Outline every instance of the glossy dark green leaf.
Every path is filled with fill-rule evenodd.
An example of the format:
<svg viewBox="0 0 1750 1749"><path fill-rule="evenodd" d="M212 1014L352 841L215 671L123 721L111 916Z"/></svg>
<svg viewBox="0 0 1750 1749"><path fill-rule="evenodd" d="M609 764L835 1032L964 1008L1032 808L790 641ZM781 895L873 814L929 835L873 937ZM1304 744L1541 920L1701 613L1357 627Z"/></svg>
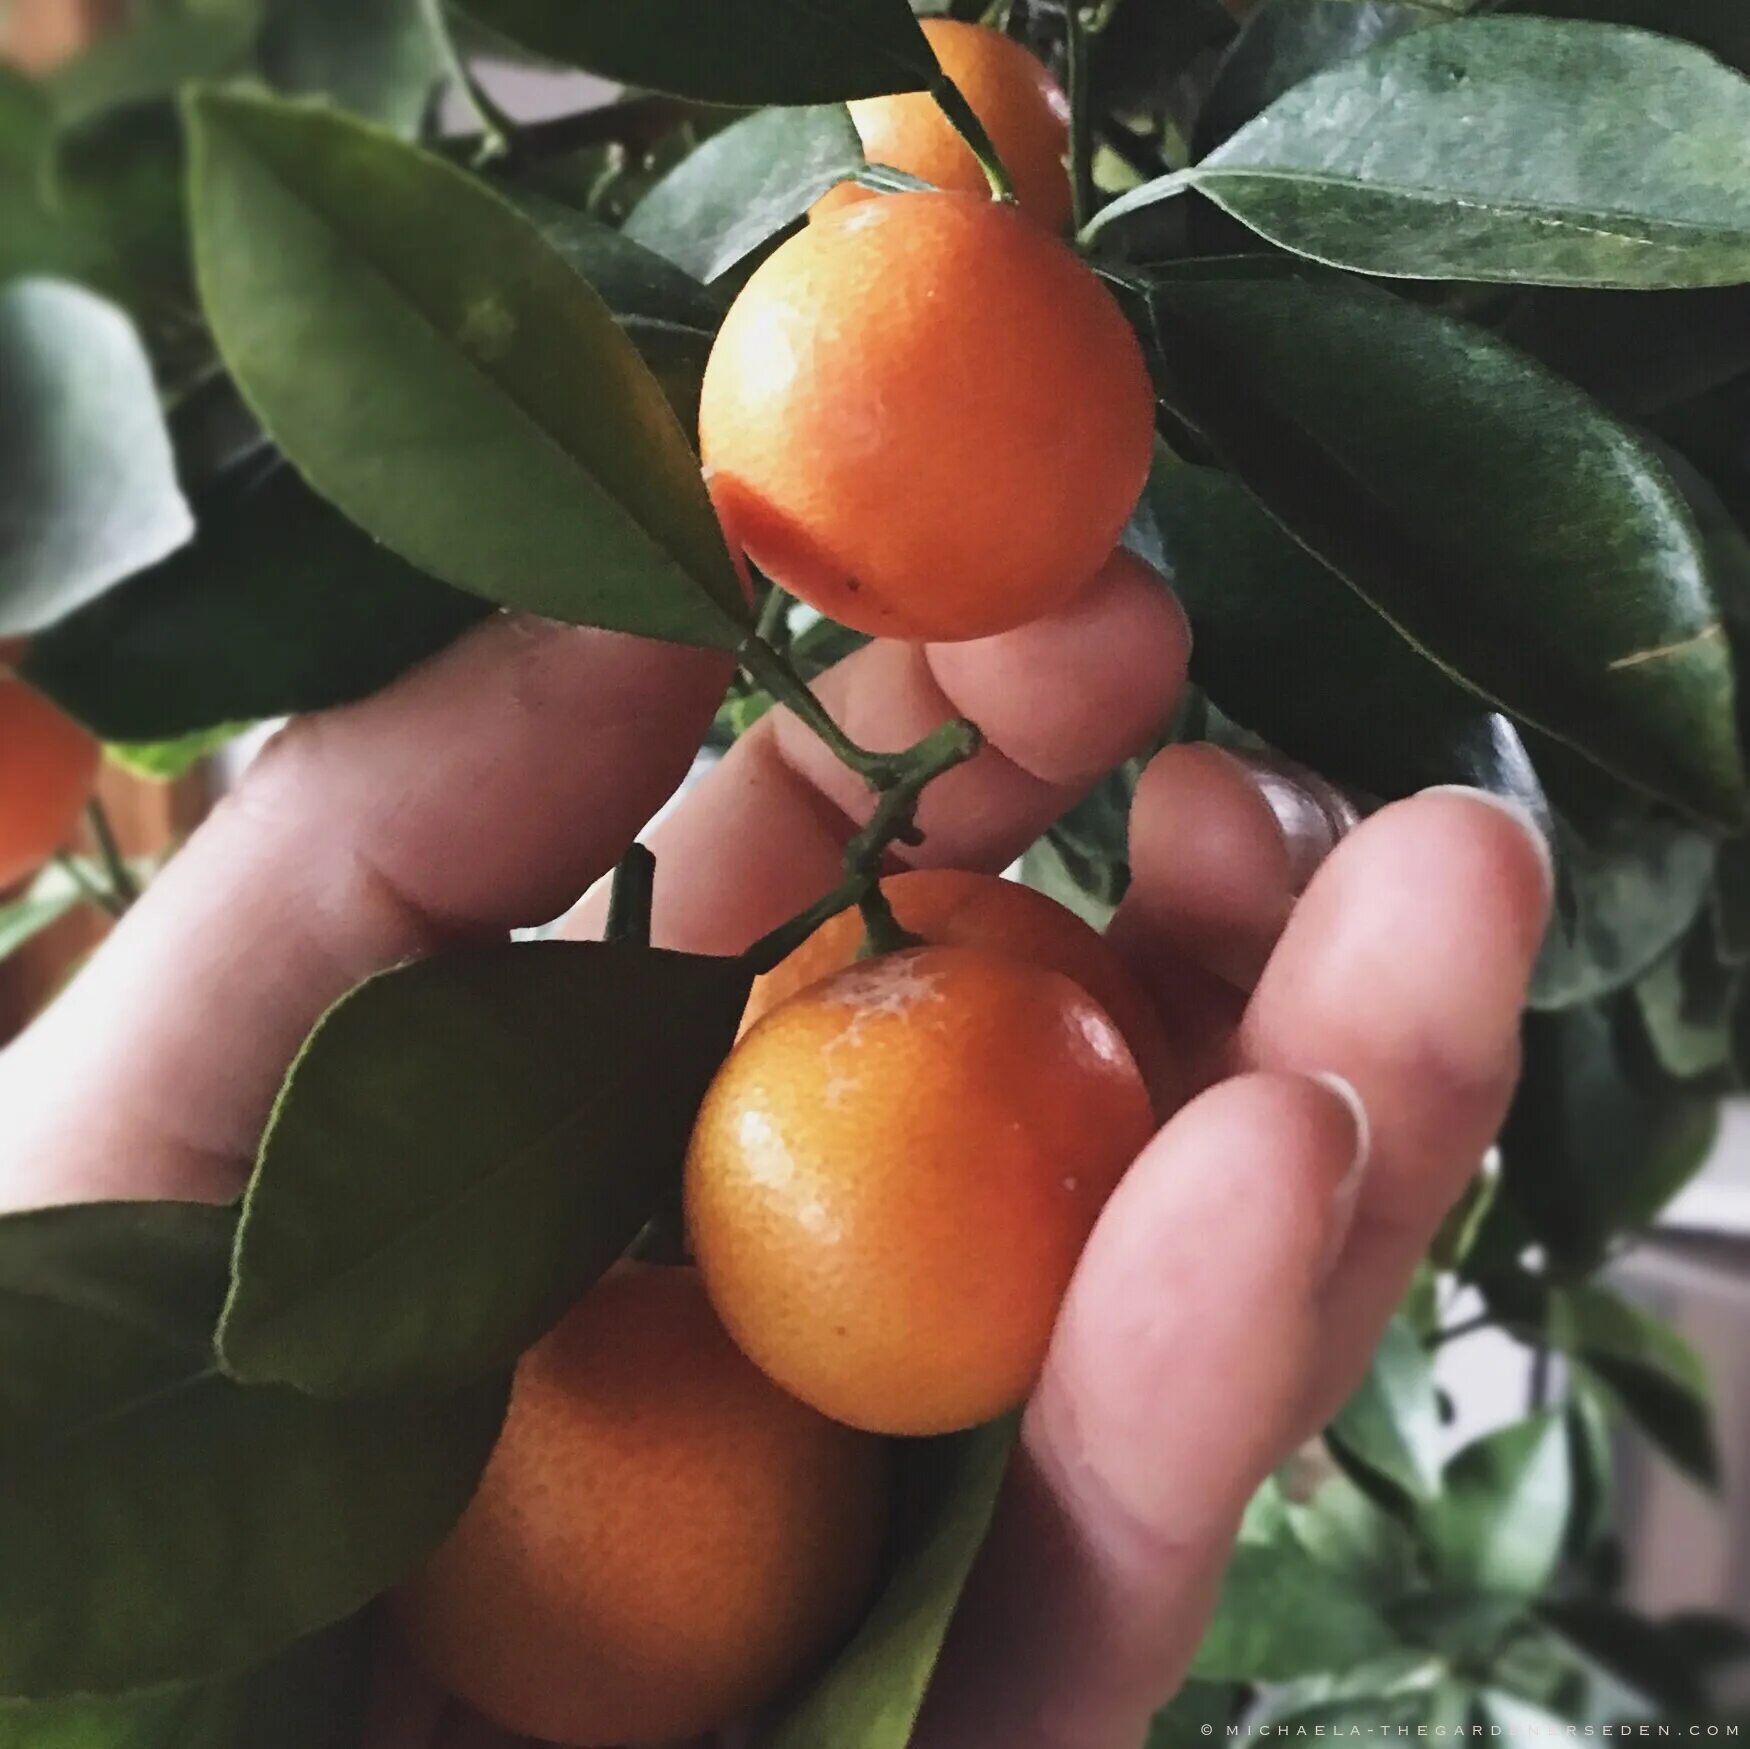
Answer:
<svg viewBox="0 0 1750 1749"><path fill-rule="evenodd" d="M45 90L9 64L0 60L0 282L22 274L61 274L77 278L92 265L91 250L54 208L50 198L49 177L54 137L53 117Z"/></svg>
<svg viewBox="0 0 1750 1749"><path fill-rule="evenodd" d="M1156 1713L1142 1749L1190 1749L1210 1736L1225 1736L1227 1726L1235 1717L1246 1691L1240 1685L1192 1680L1186 1682L1170 1702Z"/></svg>
<svg viewBox="0 0 1750 1749"><path fill-rule="evenodd" d="M1656 31L1695 42L1742 71L1750 71L1750 15L1738 0L1503 0L1498 9L1504 13L1531 13L1553 17L1583 19Z"/></svg>
<svg viewBox="0 0 1750 1749"><path fill-rule="evenodd" d="M1735 965L1750 962L1750 839L1735 839L1722 844L1717 851L1715 913L1717 939L1722 956Z"/></svg>
<svg viewBox="0 0 1750 1749"><path fill-rule="evenodd" d="M1192 1666L1193 1675L1206 1680L1281 1681L1317 1672L1347 1668L1360 1659L1390 1652L1398 1640L1370 1602L1341 1576L1291 1545L1278 1547L1240 1546L1227 1569L1219 1601Z"/></svg>
<svg viewBox="0 0 1750 1749"><path fill-rule="evenodd" d="M1564 1542L1571 1502L1571 1481L1564 1420L1548 1413L1511 1426L1466 1446L1447 1466L1442 1494L1422 1513L1423 1531L1442 1578L1449 1584L1481 1592L1528 1598L1541 1592L1553 1573Z"/></svg>
<svg viewBox="0 0 1750 1749"><path fill-rule="evenodd" d="M594 288L639 351L688 434L696 430L701 379L728 301L658 254L596 218L534 192L513 189L506 192L542 232L545 238Z"/></svg>
<svg viewBox="0 0 1750 1749"><path fill-rule="evenodd" d="M272 85L288 94L317 94L410 136L418 131L445 72L443 50L431 27L432 13L426 0L265 0L263 25L257 45L257 58Z"/></svg>
<svg viewBox="0 0 1750 1749"><path fill-rule="evenodd" d="M0 636L30 633L50 624L181 545L192 533L193 521L179 488L149 366L134 330L118 310L85 290L57 282L26 280L0 290Z"/></svg>
<svg viewBox="0 0 1750 1749"><path fill-rule="evenodd" d="M1308 550L1295 542L1234 476L1212 469L1183 465L1161 450L1127 543L1168 574L1193 623L1193 676L1223 712L1254 730L1282 752L1337 781L1388 800L1439 782L1471 783L1520 800L1541 817L1546 808L1536 774L1512 724L1442 672Z"/></svg>
<svg viewBox="0 0 1750 1749"><path fill-rule="evenodd" d="M1161 193L1189 184L1273 243L1307 257L1379 275L1645 289L1726 285L1750 280L1750 188L1742 173L1742 141L1750 125L1750 84L1697 47L1652 33L1530 17L1482 17L1400 37L1296 86ZM1634 104L1601 104L1599 91L1634 90ZM1128 210L1147 201L1142 191L1119 204Z"/></svg>
<svg viewBox="0 0 1750 1749"><path fill-rule="evenodd" d="M453 1399L327 1405L290 1390L243 1388L219 1374L210 1350L236 1224L235 1212L187 1204L102 1204L9 1216L0 1225L0 1453L0 1694L28 1700L113 1692L245 1670L312 1631L346 1617L401 1576L445 1534L469 1496L499 1428L507 1389L502 1379Z"/></svg>
<svg viewBox="0 0 1750 1749"><path fill-rule="evenodd" d="M1327 1431L1327 1437L1350 1459L1415 1501L1429 1501L1440 1489L1443 1434L1430 1354L1406 1321L1396 1318L1387 1327L1366 1377Z"/></svg>
<svg viewBox="0 0 1750 1749"><path fill-rule="evenodd" d="M1406 1526L1383 1509L1347 1477L1339 1473L1320 1485L1306 1503L1288 1505L1286 1515L1294 1540L1318 1563L1345 1578L1355 1590L1378 1605L1394 1605L1406 1591L1422 1582L1419 1553Z"/></svg>
<svg viewBox="0 0 1750 1749"><path fill-rule="evenodd" d="M549 941L447 955L375 977L337 1005L311 1035L281 1095L245 1202L232 1293L218 1335L225 1366L242 1379L287 1382L324 1396L438 1387L472 1378L520 1355L632 1242L677 1179L695 1111L734 1037L751 980L738 962L620 946Z"/></svg>
<svg viewBox="0 0 1750 1749"><path fill-rule="evenodd" d="M1530 1001L1538 1008L1555 1009L1587 1002L1632 984L1683 936L1706 901L1715 863L1713 841L1685 824L1635 807L1614 813L1594 831L1583 834L1558 815L1555 825L1557 876L1555 902L1534 977Z"/></svg>
<svg viewBox="0 0 1750 1749"><path fill-rule="evenodd" d="M374 1636L357 1620L304 1641L257 1670L210 1682L112 1697L78 1698L32 1703L0 1702L0 1749L359 1749Z"/></svg>
<svg viewBox="0 0 1750 1749"><path fill-rule="evenodd" d="M1633 1070L1621 1022L1595 1005L1528 1017L1523 1028L1525 1071L1502 1138L1505 1178L1502 1216L1517 1210L1554 1262L1572 1268L1594 1268L1619 1238L1646 1226L1707 1158L1717 1132L1716 1102L1671 1083L1647 1078Z"/></svg>
<svg viewBox="0 0 1750 1749"><path fill-rule="evenodd" d="M1731 1060L1733 1017L1745 981L1741 969L1721 961L1717 952L1712 917L1703 916L1679 944L1661 957L1635 985L1635 995L1651 1047L1666 1072L1680 1079L1693 1080L1726 1070Z"/></svg>
<svg viewBox="0 0 1750 1749"><path fill-rule="evenodd" d="M184 736L220 725L323 709L367 695L447 644L491 610L477 599L434 581L371 540L307 487L291 468L268 460L266 467L246 465L207 499L195 543L79 611L33 642L24 665L30 680L107 741L152 741Z"/></svg>
<svg viewBox="0 0 1750 1749"><path fill-rule="evenodd" d="M641 200L624 225L625 233L704 282L729 272L769 239L799 219L831 188L864 167L862 141L844 104L762 110L715 135L674 169Z"/></svg>
<svg viewBox="0 0 1750 1749"><path fill-rule="evenodd" d="M1595 1661L1667 1708L1700 1712L1707 1704L1706 1685L1689 1655L1680 1626L1639 1614L1623 1605L1599 1598L1576 1597L1549 1600L1539 1608L1539 1618L1588 1659Z"/></svg>
<svg viewBox="0 0 1750 1749"><path fill-rule="evenodd" d="M260 9L254 0L228 0L222 5L158 11L141 16L120 31L106 31L49 75L47 84L58 123L67 128L99 113L169 96L186 82L218 78L242 68L260 25Z"/></svg>
<svg viewBox="0 0 1750 1749"><path fill-rule="evenodd" d="M854 1639L831 1668L754 1738L754 1749L905 1749L965 1582L988 1529L1015 1438L1014 1423L1005 1421L910 1450L911 1461L921 1466L924 1498L893 1576Z"/></svg>
<svg viewBox="0 0 1750 1749"><path fill-rule="evenodd" d="M52 865L40 875L23 895L0 903L0 962L68 914L82 902L82 891L73 876L62 867Z"/></svg>
<svg viewBox="0 0 1750 1749"><path fill-rule="evenodd" d="M316 107L207 91L191 99L194 233L203 301L225 360L260 421L320 493L421 570L493 601L559 619L696 644L732 646L743 634L740 586L685 436L656 384L598 296L517 211L458 169L358 121Z"/></svg>
<svg viewBox="0 0 1750 1749"><path fill-rule="evenodd" d="M642 0L627 6L616 0L462 0L464 11L516 43L551 59L630 84L716 103L747 105L823 103L923 88L936 71L935 59L904 0L714 0L703 8L694 0Z"/></svg>
<svg viewBox="0 0 1750 1749"><path fill-rule="evenodd" d="M1456 9L1438 0L1264 0L1246 19L1223 61L1199 111L1195 137L1196 155L1201 158L1296 85L1379 44L1453 18Z"/></svg>
<svg viewBox="0 0 1750 1749"><path fill-rule="evenodd" d="M1198 280L1184 275L1157 280L1148 291L1165 402L1219 448L1270 511L1455 679L1629 782L1700 814L1735 823L1747 806L1736 728L1733 664L1708 582L1708 557L1689 509L1657 455L1574 388L1480 330L1361 284L1329 276Z"/></svg>
<svg viewBox="0 0 1750 1749"><path fill-rule="evenodd" d="M1237 27L1233 13L1218 0L1131 0L1112 11L1104 28L1092 38L1091 92L1101 111L1126 112L1165 110L1188 128L1189 110L1213 69L1214 58L1233 41Z"/></svg>

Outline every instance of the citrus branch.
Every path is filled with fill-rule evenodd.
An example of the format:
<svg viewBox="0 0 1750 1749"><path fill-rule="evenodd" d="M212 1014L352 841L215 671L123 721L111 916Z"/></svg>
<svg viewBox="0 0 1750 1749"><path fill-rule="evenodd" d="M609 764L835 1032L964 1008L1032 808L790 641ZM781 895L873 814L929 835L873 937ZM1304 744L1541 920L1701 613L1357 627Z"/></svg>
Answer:
<svg viewBox="0 0 1750 1749"><path fill-rule="evenodd" d="M428 30L454 82L480 126L480 137L474 153L474 165L478 168L509 156L518 130L515 122L488 94L474 73L469 61L457 43L446 12L445 0L422 0Z"/></svg>
<svg viewBox="0 0 1750 1749"><path fill-rule="evenodd" d="M644 844L635 841L625 852L615 871L610 891L605 940L610 943L648 947L650 943L656 857Z"/></svg>
<svg viewBox="0 0 1750 1749"><path fill-rule="evenodd" d="M1078 0L1072 0L1066 9L1067 45L1067 79L1070 108L1070 171L1072 188L1074 229L1079 233L1091 217L1095 207L1096 193L1093 177L1094 131L1091 104L1091 17Z"/></svg>
<svg viewBox="0 0 1750 1749"><path fill-rule="evenodd" d="M140 897L140 889L121 852L106 810L101 801L94 797L87 806L87 817L116 906L115 914L120 916Z"/></svg>
<svg viewBox="0 0 1750 1749"><path fill-rule="evenodd" d="M887 849L896 842L917 842L916 811L924 790L941 775L973 757L984 743L977 727L964 717L950 720L910 748L897 753L874 753L853 742L832 718L785 657L752 636L736 652L748 676L807 724L846 766L876 791L876 805L867 823L851 838L844 855L844 880L820 900L753 944L743 956L756 974L771 970L824 921L854 905L862 910L871 950L883 953L910 943L877 884Z"/></svg>
<svg viewBox="0 0 1750 1749"><path fill-rule="evenodd" d="M958 87L945 72L940 72L930 86L930 93L950 123L960 135L979 163L989 184L994 199L1013 204L1016 200L1014 185L987 131Z"/></svg>

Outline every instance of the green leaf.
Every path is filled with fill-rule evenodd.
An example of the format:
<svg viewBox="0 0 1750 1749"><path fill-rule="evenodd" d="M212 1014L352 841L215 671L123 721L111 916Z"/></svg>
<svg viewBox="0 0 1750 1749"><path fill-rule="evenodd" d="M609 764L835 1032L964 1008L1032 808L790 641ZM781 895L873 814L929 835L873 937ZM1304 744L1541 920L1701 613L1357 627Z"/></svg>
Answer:
<svg viewBox="0 0 1750 1749"><path fill-rule="evenodd" d="M1430 1354L1412 1329L1401 1319L1394 1319L1387 1327L1366 1378L1326 1432L1345 1456L1387 1481L1413 1501L1430 1501L1441 1488L1442 1428Z"/></svg>
<svg viewBox="0 0 1750 1749"><path fill-rule="evenodd" d="M1571 1477L1565 1424L1560 1416L1546 1413L1465 1446L1446 1467L1444 1492L1422 1513L1423 1532L1445 1583L1481 1592L1528 1598L1541 1592L1553 1574L1563 1546L1571 1504Z"/></svg>
<svg viewBox="0 0 1750 1749"><path fill-rule="evenodd" d="M1196 156L1202 157L1295 86L1382 43L1453 18L1451 7L1408 0L1266 0L1248 16L1223 60L1198 113L1195 137Z"/></svg>
<svg viewBox="0 0 1750 1749"><path fill-rule="evenodd" d="M1750 127L1750 84L1694 46L1651 33L1539 18L1488 17L1462 20L1399 38L1298 85L1179 179L1153 184L1114 205L1126 211L1188 183L1266 239L1303 256L1381 276L1643 289L1728 285L1750 279L1750 187L1742 173L1742 142ZM1600 103L1600 91L1635 91L1632 105Z"/></svg>
<svg viewBox="0 0 1750 1749"><path fill-rule="evenodd" d="M547 58L636 86L717 103L744 105L824 103L922 89L936 73L936 61L904 0L714 0L702 8L696 0L640 0L633 6L607 0L462 0L462 10L508 39Z"/></svg>
<svg viewBox="0 0 1750 1749"><path fill-rule="evenodd" d="M687 431L695 431L703 373L726 306L723 299L663 257L593 217L534 192L507 188L507 196L533 221L551 246L594 287L628 337L633 341Z"/></svg>
<svg viewBox="0 0 1750 1749"><path fill-rule="evenodd" d="M1393 1603L1419 1580L1417 1550L1405 1526L1378 1506L1346 1476L1339 1473L1322 1484L1305 1504L1290 1504L1286 1515L1295 1540L1316 1562L1345 1577L1362 1595L1380 1605Z"/></svg>
<svg viewBox="0 0 1750 1749"><path fill-rule="evenodd" d="M1715 923L1721 955L1732 964L1750 963L1750 839L1737 839L1722 844L1718 850L1716 864Z"/></svg>
<svg viewBox="0 0 1750 1749"><path fill-rule="evenodd" d="M252 725L247 722L225 723L173 739L156 741L112 742L105 746L105 757L131 774L149 781L170 782L182 777L241 735Z"/></svg>
<svg viewBox="0 0 1750 1749"><path fill-rule="evenodd" d="M1210 1736L1225 1736L1227 1726L1235 1716L1245 1691L1239 1685L1194 1681L1186 1683L1172 1701L1155 1714L1143 1749L1190 1749Z"/></svg>
<svg viewBox="0 0 1750 1749"><path fill-rule="evenodd" d="M1599 1285L1552 1291L1548 1301L1546 1330L1549 1341L1584 1367L1621 1412L1629 1417L1678 1467L1705 1487L1718 1486L1721 1466L1711 1420L1711 1395L1705 1368L1698 1354L1677 1329Z"/></svg>
<svg viewBox="0 0 1750 1749"><path fill-rule="evenodd" d="M742 591L687 441L659 389L599 298L512 207L458 169L363 123L316 107L206 91L190 99L195 253L204 302L225 361L261 422L319 493L421 570L487 599L549 617L690 643L730 648L744 635Z"/></svg>
<svg viewBox="0 0 1750 1749"><path fill-rule="evenodd" d="M251 48L260 23L260 7L251 0L228 0L225 5L162 12L141 18L122 31L105 31L75 57L54 70L46 82L58 124L65 129L106 111L170 96L186 82L218 78L239 69Z"/></svg>
<svg viewBox="0 0 1750 1749"><path fill-rule="evenodd" d="M1527 1016L1523 1029L1525 1071L1502 1137L1505 1208L1518 1210L1554 1262L1571 1270L1596 1267L1620 1237L1643 1229L1707 1158L1717 1133L1716 1100L1635 1073L1612 1015L1593 1006Z"/></svg>
<svg viewBox="0 0 1750 1749"><path fill-rule="evenodd" d="M29 680L106 740L130 742L165 741L229 724L327 708L367 695L445 646L489 611L477 598L446 588L379 546L309 489L291 468L270 459L241 466L206 499L195 543L89 605L34 641L23 664Z"/></svg>
<svg viewBox="0 0 1750 1749"><path fill-rule="evenodd" d="M1663 956L1635 985L1635 994L1649 1042L1663 1070L1679 1079L1692 1080L1726 1071L1731 1064L1733 1019L1744 984L1742 971L1718 958L1712 917L1702 917L1681 943Z"/></svg>
<svg viewBox="0 0 1750 1749"><path fill-rule="evenodd" d="M256 55L269 81L283 93L323 95L408 137L417 134L446 71L443 51L432 30L426 0L265 0L265 16Z"/></svg>
<svg viewBox="0 0 1750 1749"><path fill-rule="evenodd" d="M905 1749L962 1590L987 1532L1015 1440L1014 1422L1004 1421L948 1438L907 1446L907 1456L918 1466L925 1496L893 1576L854 1639L829 1670L754 1739L752 1749Z"/></svg>
<svg viewBox="0 0 1750 1749"><path fill-rule="evenodd" d="M502 1378L455 1399L324 1405L289 1390L241 1388L217 1372L209 1339L224 1291L236 1213L204 1206L160 1203L88 1205L13 1216L0 1222L0 1536L0 1695L33 1700L108 1693L241 1671L326 1624L345 1618L401 1576L445 1534L469 1496L499 1428L508 1386Z"/></svg>
<svg viewBox="0 0 1750 1749"><path fill-rule="evenodd" d="M26 280L0 289L0 405L6 413L0 448L0 637L36 632L181 545L194 527L178 485L149 366L133 329L119 311L87 291L54 281Z"/></svg>
<svg viewBox="0 0 1750 1749"><path fill-rule="evenodd" d="M49 201L49 176L54 138L53 119L47 96L39 84L0 60L0 283L22 273L80 275L92 264L89 244L71 229Z"/></svg>
<svg viewBox="0 0 1750 1749"><path fill-rule="evenodd" d="M715 135L676 167L639 202L626 222L625 234L676 264L700 281L713 281L733 269L769 239L799 219L830 188L865 167L862 141L845 105L837 104L760 111Z"/></svg>
<svg viewBox="0 0 1750 1749"><path fill-rule="evenodd" d="M1394 1651L1398 1640L1367 1599L1345 1579L1291 1546L1237 1548L1225 1576L1219 1601L1192 1667L1193 1676L1212 1681L1282 1681L1317 1672L1350 1668L1357 1660Z"/></svg>
<svg viewBox="0 0 1750 1749"><path fill-rule="evenodd" d="M0 1749L259 1749L356 1749L367 1693L373 1637L357 1619L304 1642L257 1670L207 1683L101 1698L82 1697L36 1703L0 1702Z"/></svg>
<svg viewBox="0 0 1750 1749"><path fill-rule="evenodd" d="M1697 43L1741 71L1750 71L1750 14L1738 0L1504 0L1498 9L1506 14L1528 12L1560 18L1575 18L1652 30Z"/></svg>
<svg viewBox="0 0 1750 1749"><path fill-rule="evenodd" d="M322 1396L435 1388L472 1379L520 1355L632 1242L677 1180L696 1109L734 1037L751 980L739 962L613 945L548 941L445 955L375 977L335 1006L310 1037L281 1094L244 1207L231 1294L218 1334L224 1366L240 1379L291 1383Z"/></svg>
<svg viewBox="0 0 1750 1749"><path fill-rule="evenodd" d="M83 900L84 894L73 876L60 866L51 865L40 874L23 896L0 903L0 962L75 909Z"/></svg>
<svg viewBox="0 0 1750 1749"><path fill-rule="evenodd" d="M1540 953L1530 999L1534 1008L1559 1009L1591 1001L1632 984L1683 936L1706 901L1714 866L1713 842L1689 826L1638 807L1615 812L1593 830L1581 833L1559 814L1555 820L1556 894L1548 930Z"/></svg>
<svg viewBox="0 0 1750 1749"><path fill-rule="evenodd" d="M1733 824L1745 815L1745 779L1734 723L1734 673L1694 519L1658 457L1575 389L1481 331L1375 289L1333 277L1204 278L1160 277L1148 288L1165 402L1206 435L1283 525L1367 598L1402 634L1472 692L1559 739L1615 775L1693 812Z"/></svg>
<svg viewBox="0 0 1750 1749"><path fill-rule="evenodd" d="M1224 713L1254 730L1278 750L1339 782L1389 800L1439 782L1471 783L1520 800L1541 817L1547 810L1536 774L1512 724L1446 676L1314 555L1291 538L1236 478L1217 470L1181 464L1161 447L1127 543L1168 574L1193 623L1192 676Z"/></svg>

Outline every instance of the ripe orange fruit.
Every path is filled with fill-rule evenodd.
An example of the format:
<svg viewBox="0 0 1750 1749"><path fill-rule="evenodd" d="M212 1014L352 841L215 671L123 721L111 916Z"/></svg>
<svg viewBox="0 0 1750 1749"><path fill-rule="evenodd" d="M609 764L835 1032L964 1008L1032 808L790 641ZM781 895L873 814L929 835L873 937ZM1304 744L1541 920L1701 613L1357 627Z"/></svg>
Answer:
<svg viewBox="0 0 1750 1749"><path fill-rule="evenodd" d="M1027 49L1002 33L974 23L936 18L923 21L922 28L945 73L952 79L984 127L1010 175L1022 210L1046 229L1062 230L1071 218L1072 197L1068 169L1070 104L1055 78ZM870 162L897 168L943 189L983 195L988 191L984 171L929 92L914 92L854 101L848 106ZM874 196L874 192L846 182L827 193L812 209L817 216Z"/></svg>
<svg viewBox="0 0 1750 1749"><path fill-rule="evenodd" d="M902 929L927 945L977 948L1059 972L1080 986L1114 1021L1151 1088L1170 1082L1169 1045L1158 1014L1123 962L1098 932L1056 900L1022 884L986 874L952 869L922 869L887 877L880 885ZM741 1027L744 1032L776 1006L818 980L857 963L864 942L864 925L854 907L828 920L778 966L755 981Z"/></svg>
<svg viewBox="0 0 1750 1749"><path fill-rule="evenodd" d="M0 671L0 891L35 873L72 835L94 790L101 754L99 742L54 705L12 675Z"/></svg>
<svg viewBox="0 0 1750 1749"><path fill-rule="evenodd" d="M1011 207L965 194L907 194L854 205L806 227L762 264L731 307L707 363L700 408L701 453L726 534L773 578L829 617L868 633L914 639L966 639L1008 630L1068 604L1107 559L1138 499L1150 464L1154 395L1138 343L1110 295L1073 252Z"/></svg>
<svg viewBox="0 0 1750 1749"><path fill-rule="evenodd" d="M767 1703L848 1631L870 1591L884 1534L885 1453L880 1443L824 1419L775 1388L723 1333L694 1270L625 1264L603 1279L519 1365L505 1428L474 1499L448 1540L394 1599L394 1611L415 1657L435 1680L505 1729L570 1745L645 1743L707 1732Z"/></svg>
<svg viewBox="0 0 1750 1749"><path fill-rule="evenodd" d="M712 1301L736 1342L783 1387L834 1418L882 1433L933 1434L982 1422L1019 1404L1035 1382L1061 1299L1094 1219L1153 1126L1147 1091L1114 1024L1083 990L1061 974L971 948L922 947L867 960L811 986L768 1013L734 1048L701 1108L687 1162L686 1211L692 1246Z"/></svg>

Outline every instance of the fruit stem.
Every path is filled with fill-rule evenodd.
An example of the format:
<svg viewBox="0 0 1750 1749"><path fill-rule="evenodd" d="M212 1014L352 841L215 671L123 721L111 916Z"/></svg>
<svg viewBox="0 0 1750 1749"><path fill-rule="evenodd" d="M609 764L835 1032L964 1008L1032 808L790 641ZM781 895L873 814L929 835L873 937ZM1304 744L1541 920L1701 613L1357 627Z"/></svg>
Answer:
<svg viewBox="0 0 1750 1749"><path fill-rule="evenodd" d="M930 88L931 94L950 123L960 135L979 163L990 186L993 199L1012 204L1016 201L1014 185L986 129L958 87L944 71L938 73Z"/></svg>
<svg viewBox="0 0 1750 1749"><path fill-rule="evenodd" d="M635 842L625 852L615 871L610 892L605 938L609 943L649 947L650 942L656 857L645 845Z"/></svg>
<svg viewBox="0 0 1750 1749"><path fill-rule="evenodd" d="M769 585L767 594L761 608L754 636L781 653L789 648L789 614L792 598L781 586L774 583Z"/></svg>
<svg viewBox="0 0 1750 1749"><path fill-rule="evenodd" d="M110 820L101 800L93 796L87 807L87 817L116 906L115 915L122 915L140 896L140 888L120 851Z"/></svg>
<svg viewBox="0 0 1750 1749"><path fill-rule="evenodd" d="M1067 84L1070 107L1070 163L1074 229L1079 234L1095 210L1096 192L1093 176L1094 132L1091 102L1091 17L1078 0L1072 0L1066 9Z"/></svg>
<svg viewBox="0 0 1750 1749"><path fill-rule="evenodd" d="M958 718L948 721L903 754L890 756L898 774L890 784L877 785L877 803L867 823L849 840L844 857L845 879L822 899L754 943L742 957L756 974L771 970L823 922L854 905L861 907L876 952L912 944L913 939L900 928L877 884L887 849L897 841L916 841L915 813L923 791L938 777L973 757L984 744L980 732L969 720Z"/></svg>
<svg viewBox="0 0 1750 1749"><path fill-rule="evenodd" d="M743 641L735 653L747 677L803 721L850 770L879 792L893 787L904 774L910 753L876 753L859 746L840 728L790 662L789 657L756 632Z"/></svg>
<svg viewBox="0 0 1750 1749"><path fill-rule="evenodd" d="M126 907L116 895L98 884L78 858L66 852L56 854L55 861L79 889L84 898L114 919L118 920L126 913Z"/></svg>

